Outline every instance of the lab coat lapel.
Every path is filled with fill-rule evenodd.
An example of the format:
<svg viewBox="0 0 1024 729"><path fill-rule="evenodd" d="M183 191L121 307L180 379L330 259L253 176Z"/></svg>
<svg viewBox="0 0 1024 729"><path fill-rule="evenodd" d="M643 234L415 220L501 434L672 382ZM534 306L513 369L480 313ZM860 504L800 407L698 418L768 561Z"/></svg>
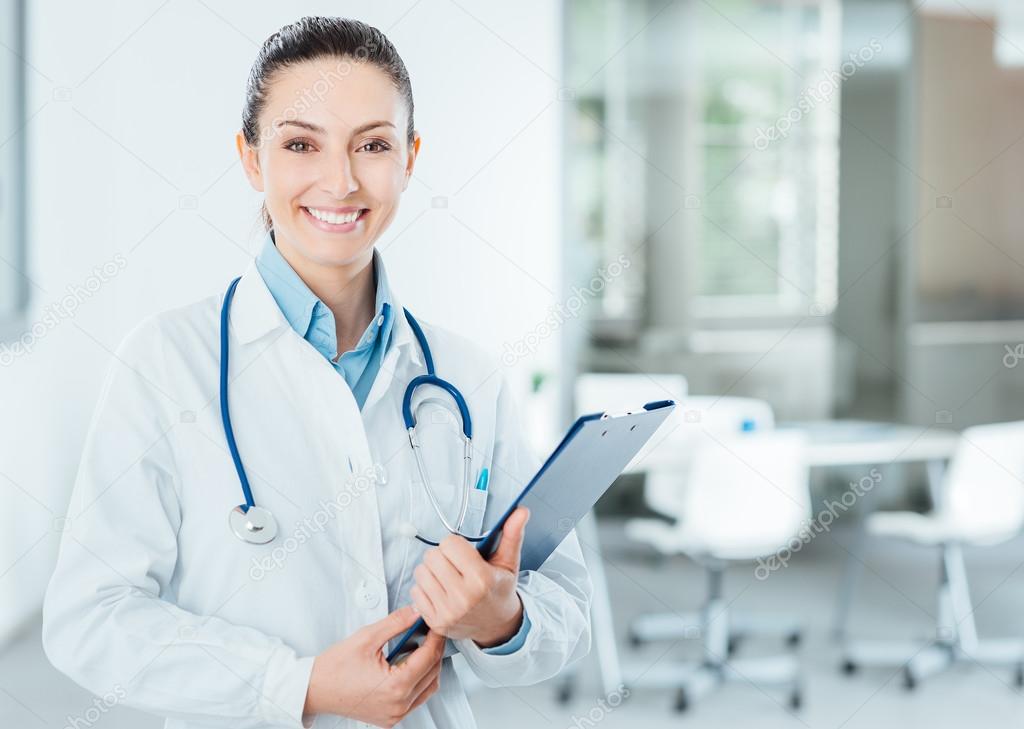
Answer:
<svg viewBox="0 0 1024 729"><path fill-rule="evenodd" d="M371 605L366 595L374 590L383 592L386 588L379 512L376 494L375 469L363 420L351 391L343 379L316 349L291 329L253 262L240 281L231 310L231 329L245 347L260 347L264 355L278 358L280 366L274 369L290 380L286 386L291 393L302 416L294 427L304 429L309 447L305 453L280 454L285 458L316 458L319 462L316 471L336 505L337 529L333 540L350 559L342 560L342 577L351 588L350 593L359 610L382 616L387 612L387 599ZM278 337L272 344L260 339L270 332L277 332ZM267 393L281 387L281 383L267 382ZM352 614L356 627L368 621Z"/></svg>

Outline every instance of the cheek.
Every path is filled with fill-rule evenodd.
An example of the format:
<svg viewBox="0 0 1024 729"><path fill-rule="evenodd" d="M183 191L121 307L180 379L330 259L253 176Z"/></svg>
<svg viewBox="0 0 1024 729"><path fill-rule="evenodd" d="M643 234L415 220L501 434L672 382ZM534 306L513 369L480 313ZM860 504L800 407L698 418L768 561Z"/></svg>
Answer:
<svg viewBox="0 0 1024 729"><path fill-rule="evenodd" d="M384 222L393 216L398 206L402 191L404 179L397 165L380 159L375 165L365 167L360 176L360 182L364 193L371 198L382 214L380 222Z"/></svg>
<svg viewBox="0 0 1024 729"><path fill-rule="evenodd" d="M286 207L290 200L310 185L314 175L313 168L298 156L290 158L283 155L270 155L266 161L264 177L265 189L268 200Z"/></svg>

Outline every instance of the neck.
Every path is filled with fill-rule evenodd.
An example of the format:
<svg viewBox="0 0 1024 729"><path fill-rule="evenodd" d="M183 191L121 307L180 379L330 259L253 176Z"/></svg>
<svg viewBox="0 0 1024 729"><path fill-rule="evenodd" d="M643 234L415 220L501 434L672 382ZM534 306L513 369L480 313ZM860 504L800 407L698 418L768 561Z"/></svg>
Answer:
<svg viewBox="0 0 1024 729"><path fill-rule="evenodd" d="M280 253L319 300L330 309L334 317L339 355L354 348L375 315L376 291L372 247L357 258L345 264L323 264L304 257L290 245L275 237L275 241Z"/></svg>

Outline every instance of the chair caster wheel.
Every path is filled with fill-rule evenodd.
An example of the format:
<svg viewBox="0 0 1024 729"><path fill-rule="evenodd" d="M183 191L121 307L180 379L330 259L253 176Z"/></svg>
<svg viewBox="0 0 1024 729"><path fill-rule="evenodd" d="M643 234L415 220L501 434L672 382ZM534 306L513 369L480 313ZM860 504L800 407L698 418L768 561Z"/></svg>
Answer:
<svg viewBox="0 0 1024 729"><path fill-rule="evenodd" d="M726 653L727 657L733 657L737 651L739 647L740 643L740 639L737 637L730 637L728 640Z"/></svg>
<svg viewBox="0 0 1024 729"><path fill-rule="evenodd" d="M801 689L794 689L789 698L789 706L791 710L798 711L802 708L803 702Z"/></svg>
<svg viewBox="0 0 1024 729"><path fill-rule="evenodd" d="M1018 663L1015 668L1014 675L1014 684L1017 689L1024 688L1024 663Z"/></svg>
<svg viewBox="0 0 1024 729"><path fill-rule="evenodd" d="M633 632L628 632L627 639L629 644L631 648L636 649L642 645L643 641Z"/></svg>
<svg viewBox="0 0 1024 729"><path fill-rule="evenodd" d="M849 676L855 674L858 670L858 665L851 660L848 659L843 661L841 668L842 673Z"/></svg>
<svg viewBox="0 0 1024 729"><path fill-rule="evenodd" d="M913 691L917 685L917 679L909 668L904 670L903 683L904 690Z"/></svg>
<svg viewBox="0 0 1024 729"><path fill-rule="evenodd" d="M786 643L788 647L792 648L796 648L801 644L802 640L802 635L800 631L795 631L786 636Z"/></svg>
<svg viewBox="0 0 1024 729"><path fill-rule="evenodd" d="M556 695L556 700L559 705L566 705L571 701L573 692L573 687L567 682L558 687Z"/></svg>
<svg viewBox="0 0 1024 729"><path fill-rule="evenodd" d="M674 708L677 713L684 713L689 707L689 700L685 689L678 689L676 696Z"/></svg>

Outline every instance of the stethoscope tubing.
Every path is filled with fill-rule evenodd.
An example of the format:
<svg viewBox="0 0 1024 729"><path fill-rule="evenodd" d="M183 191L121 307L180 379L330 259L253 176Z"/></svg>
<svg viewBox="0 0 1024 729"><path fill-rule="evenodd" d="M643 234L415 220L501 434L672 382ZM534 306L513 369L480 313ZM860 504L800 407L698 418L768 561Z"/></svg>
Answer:
<svg viewBox="0 0 1024 729"><path fill-rule="evenodd" d="M465 535L460 532L468 509L472 472L472 420L468 406L461 392L451 383L437 376L431 350L421 327L409 310L403 307L403 312L421 348L427 373L413 378L406 388L402 403L402 414L423 486L435 512L447 530L470 541L479 541L487 537L487 533L479 535ZM446 391L452 398L459 410L465 444L463 478L463 493L458 516L454 525L449 522L438 501L428 478L421 454L421 448L416 435L416 420L412 407L412 398L416 389L423 385L436 386ZM220 362L219 385L221 419L228 447L246 502L232 510L246 514L256 505L233 431L229 406L229 316L231 303L241 277L237 277L229 284L220 313ZM415 538L426 544L436 546L439 544L415 533ZM264 517L273 521L273 516L265 509L259 509ZM238 538L249 541L246 537L236 531Z"/></svg>
<svg viewBox="0 0 1024 729"><path fill-rule="evenodd" d="M220 407L223 427L227 443L245 498L245 504L241 507L246 512L255 505L254 499L234 435L230 415L228 398L229 348L229 333L228 329L230 305L241 277L237 277L232 281L227 290L221 312L220 327L220 380L219 384L220 398Z"/></svg>

